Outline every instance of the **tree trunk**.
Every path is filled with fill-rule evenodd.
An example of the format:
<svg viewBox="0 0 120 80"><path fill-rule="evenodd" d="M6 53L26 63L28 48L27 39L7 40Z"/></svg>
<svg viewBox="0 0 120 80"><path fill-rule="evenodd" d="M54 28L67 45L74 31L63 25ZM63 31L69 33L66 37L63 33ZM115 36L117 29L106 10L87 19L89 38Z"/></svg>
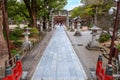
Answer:
<svg viewBox="0 0 120 80"><path fill-rule="evenodd" d="M37 11L36 7L37 9L36 5L37 7L36 0L32 0L31 4L31 8L32 16L31 14L33 27L37 27L37 16L36 18L37 12Z"/></svg>
<svg viewBox="0 0 120 80"><path fill-rule="evenodd" d="M36 15L33 11L31 17L32 18L31 25L33 27L37 27L37 22Z"/></svg>
<svg viewBox="0 0 120 80"><path fill-rule="evenodd" d="M31 19L30 24L30 26L35 27L37 27L37 17L36 16L37 14L36 5L37 7L36 0L31 0L33 1L28 0L24 0L24 2L27 8Z"/></svg>
<svg viewBox="0 0 120 80"><path fill-rule="evenodd" d="M3 22L3 19L2 14L3 16L2 12L2 8L0 4L0 55L7 54L8 52L8 50L6 42L4 38L3 31L3 24L2 26Z"/></svg>

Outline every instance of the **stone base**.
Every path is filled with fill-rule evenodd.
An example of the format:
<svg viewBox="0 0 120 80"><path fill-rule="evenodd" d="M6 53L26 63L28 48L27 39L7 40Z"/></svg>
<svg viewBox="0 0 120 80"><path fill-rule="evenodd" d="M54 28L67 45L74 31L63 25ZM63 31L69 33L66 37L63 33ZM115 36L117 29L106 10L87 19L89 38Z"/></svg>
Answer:
<svg viewBox="0 0 120 80"><path fill-rule="evenodd" d="M89 42L86 47L88 50L100 50L100 47L98 46L92 46L91 42Z"/></svg>
<svg viewBox="0 0 120 80"><path fill-rule="evenodd" d="M75 30L74 29L70 29L70 32L74 32Z"/></svg>
<svg viewBox="0 0 120 80"><path fill-rule="evenodd" d="M22 49L25 50L30 50L32 46L32 43L29 41L25 41L22 46Z"/></svg>
<svg viewBox="0 0 120 80"><path fill-rule="evenodd" d="M81 32L80 31L76 31L74 35L75 36L81 36Z"/></svg>
<svg viewBox="0 0 120 80"><path fill-rule="evenodd" d="M23 71L23 73L21 79L22 80L27 80L26 75L27 77L28 72L27 71Z"/></svg>
<svg viewBox="0 0 120 80"><path fill-rule="evenodd" d="M9 57L7 54L3 54L5 55L0 55L0 80L1 80L2 77L4 77L5 69L5 63L7 59L8 61Z"/></svg>
<svg viewBox="0 0 120 80"><path fill-rule="evenodd" d="M70 31L70 28L69 27L65 27L67 31Z"/></svg>

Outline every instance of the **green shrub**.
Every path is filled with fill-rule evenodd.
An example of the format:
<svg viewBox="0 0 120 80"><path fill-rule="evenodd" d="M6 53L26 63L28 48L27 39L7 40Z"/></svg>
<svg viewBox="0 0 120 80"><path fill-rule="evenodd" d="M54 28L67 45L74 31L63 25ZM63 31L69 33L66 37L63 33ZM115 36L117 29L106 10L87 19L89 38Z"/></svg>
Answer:
<svg viewBox="0 0 120 80"><path fill-rule="evenodd" d="M21 28L17 27L12 31L11 31L9 36L10 40L15 40L15 41L19 39L21 37L23 30Z"/></svg>
<svg viewBox="0 0 120 80"><path fill-rule="evenodd" d="M11 49L11 53L14 55L18 54L17 53L17 50L13 49L12 51Z"/></svg>
<svg viewBox="0 0 120 80"><path fill-rule="evenodd" d="M120 51L120 44L119 44L116 46L119 51Z"/></svg>
<svg viewBox="0 0 120 80"><path fill-rule="evenodd" d="M30 36L34 36L38 35L39 31L36 27L33 27L30 31Z"/></svg>
<svg viewBox="0 0 120 80"><path fill-rule="evenodd" d="M14 33L10 33L9 37L11 41L12 40L13 40L17 41L18 37L19 36L14 36Z"/></svg>
<svg viewBox="0 0 120 80"><path fill-rule="evenodd" d="M87 27L91 28L95 25L91 24L88 24L90 25Z"/></svg>
<svg viewBox="0 0 120 80"><path fill-rule="evenodd" d="M110 34L106 33L102 32L104 33L101 33L99 40L100 43L107 41L110 39Z"/></svg>
<svg viewBox="0 0 120 80"><path fill-rule="evenodd" d="M21 47L22 43L21 41L16 41L12 43L16 46L14 47L18 47L17 48Z"/></svg>

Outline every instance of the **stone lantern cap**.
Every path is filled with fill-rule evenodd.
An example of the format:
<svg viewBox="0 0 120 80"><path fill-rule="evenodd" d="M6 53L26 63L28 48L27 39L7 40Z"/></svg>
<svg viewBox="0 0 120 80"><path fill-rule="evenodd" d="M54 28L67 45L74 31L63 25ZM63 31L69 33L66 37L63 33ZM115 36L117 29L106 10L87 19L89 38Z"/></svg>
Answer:
<svg viewBox="0 0 120 80"><path fill-rule="evenodd" d="M93 31L90 33L94 36L99 34L96 32L102 29L94 25L92 28L89 29Z"/></svg>
<svg viewBox="0 0 120 80"><path fill-rule="evenodd" d="M31 30L31 28L25 28L25 30Z"/></svg>
<svg viewBox="0 0 120 80"><path fill-rule="evenodd" d="M97 31L100 30L102 29L94 25L92 28L89 29L93 31L95 30Z"/></svg>
<svg viewBox="0 0 120 80"><path fill-rule="evenodd" d="M23 35L29 35L31 33L28 31L32 29L30 28L25 28L24 30L26 31L21 34Z"/></svg>
<svg viewBox="0 0 120 80"><path fill-rule="evenodd" d="M23 33L21 34L23 35L30 35L30 32L25 32Z"/></svg>

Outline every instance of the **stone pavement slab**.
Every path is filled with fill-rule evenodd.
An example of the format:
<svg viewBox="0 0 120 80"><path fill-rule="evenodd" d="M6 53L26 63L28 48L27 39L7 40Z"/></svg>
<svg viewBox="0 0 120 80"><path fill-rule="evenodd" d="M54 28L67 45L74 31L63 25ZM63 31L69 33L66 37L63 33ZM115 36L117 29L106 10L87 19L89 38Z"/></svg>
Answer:
<svg viewBox="0 0 120 80"><path fill-rule="evenodd" d="M48 45L44 53L44 54L41 59L32 77L32 80L86 80L87 78L87 76L82 65L77 56L66 34L66 32L65 32L63 27L58 27L57 26L56 31Z"/></svg>

